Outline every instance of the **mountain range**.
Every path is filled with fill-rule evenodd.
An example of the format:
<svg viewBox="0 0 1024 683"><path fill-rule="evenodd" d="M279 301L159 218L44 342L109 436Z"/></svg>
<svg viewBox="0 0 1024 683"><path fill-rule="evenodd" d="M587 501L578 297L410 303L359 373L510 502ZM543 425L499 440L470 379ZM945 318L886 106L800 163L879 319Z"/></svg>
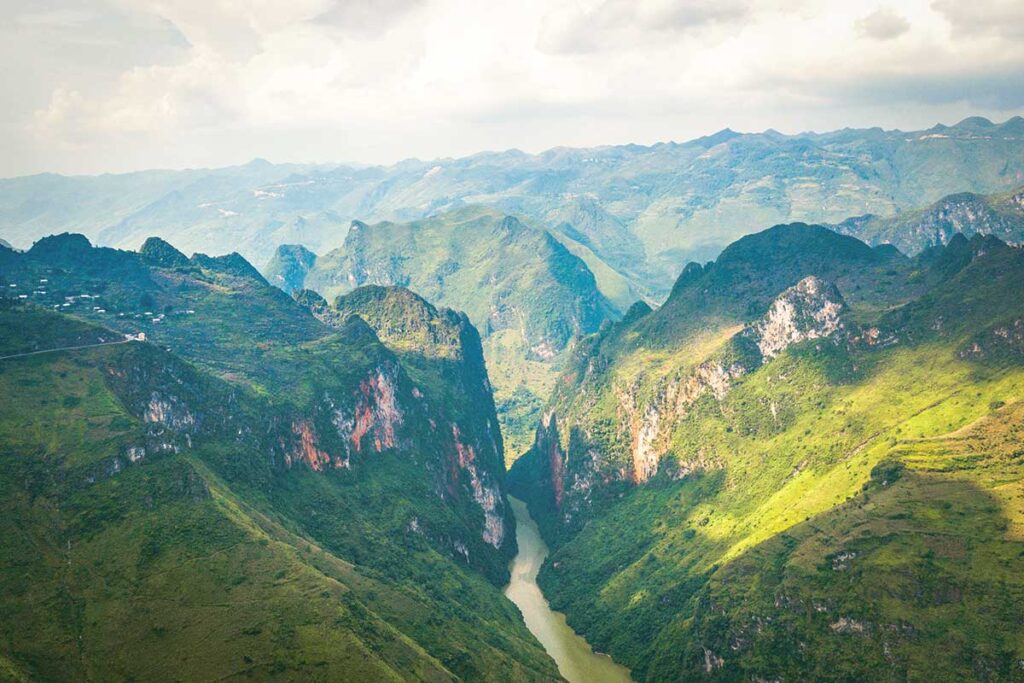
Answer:
<svg viewBox="0 0 1024 683"><path fill-rule="evenodd" d="M639 290L661 298L686 262L711 259L736 238L770 224L792 221L836 223L865 213L886 217L924 206L954 192L993 193L1024 185L1024 119L1016 117L999 125L975 116L955 125L910 132L869 129L785 135L772 131L747 135L728 130L684 143L611 146L586 149L557 148L533 155L514 150L432 161L407 160L387 167L275 164L260 160L238 167L80 177L47 174L0 180L0 235L21 249L41 237L65 230L82 233L99 244L137 250L147 236L157 235L187 251L239 252L253 263L266 263L279 244L300 244L320 255L342 245L352 220L409 222L471 204L486 205L554 233L596 270L595 260Z"/></svg>
<svg viewBox="0 0 1024 683"><path fill-rule="evenodd" d="M538 605L615 662L614 675L645 681L1022 680L1024 647L1024 118L997 124L978 118L913 133L875 129L793 135L720 133L686 143L498 153L382 167L252 164L229 168L85 177L37 176L0 181L0 309L0 680L290 680L555 681L566 675L558 648L505 593L513 557Z"/></svg>
<svg viewBox="0 0 1024 683"><path fill-rule="evenodd" d="M855 236L871 244L893 244L906 254L916 254L932 246L946 244L955 235L991 234L1010 244L1020 244L1024 239L1024 186L1008 192L991 195L982 195L966 192L949 195L924 208L908 211L886 218L874 215L868 215L850 218L830 227L838 232Z"/></svg>

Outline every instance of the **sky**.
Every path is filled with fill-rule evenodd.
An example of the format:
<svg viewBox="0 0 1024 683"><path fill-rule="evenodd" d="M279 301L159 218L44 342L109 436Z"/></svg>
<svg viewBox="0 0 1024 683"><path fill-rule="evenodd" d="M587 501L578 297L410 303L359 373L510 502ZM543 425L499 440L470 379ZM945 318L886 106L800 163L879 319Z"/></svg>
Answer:
<svg viewBox="0 0 1024 683"><path fill-rule="evenodd" d="M687 140L728 127L749 133L771 128L787 133L876 126L916 130L978 114L999 121L1024 112L1024 3L1019 0L906 0L894 2L803 0L0 0L0 177L49 172L94 174L144 169L226 166L262 157L277 162L391 163L410 157L426 159L513 148L534 152L553 147Z"/></svg>

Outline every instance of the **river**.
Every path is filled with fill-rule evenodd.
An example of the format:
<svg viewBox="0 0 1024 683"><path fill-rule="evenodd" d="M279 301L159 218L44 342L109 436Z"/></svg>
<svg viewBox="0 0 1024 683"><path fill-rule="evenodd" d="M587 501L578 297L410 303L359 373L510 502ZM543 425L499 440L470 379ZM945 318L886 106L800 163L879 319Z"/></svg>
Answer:
<svg viewBox="0 0 1024 683"><path fill-rule="evenodd" d="M523 615L526 625L556 663L562 676L571 683L626 683L631 681L628 669L614 662L609 656L595 653L585 639L578 635L568 626L564 615L551 609L536 581L539 570L548 553L548 548L541 537L537 526L523 501L509 497L516 521L516 536L518 551L511 568L511 581L505 590L505 595L518 606Z"/></svg>

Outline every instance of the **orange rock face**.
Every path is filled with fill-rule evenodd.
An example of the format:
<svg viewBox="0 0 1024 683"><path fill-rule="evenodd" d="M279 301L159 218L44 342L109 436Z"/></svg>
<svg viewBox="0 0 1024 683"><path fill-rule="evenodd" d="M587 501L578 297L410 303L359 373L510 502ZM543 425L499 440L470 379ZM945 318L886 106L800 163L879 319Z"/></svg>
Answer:
<svg viewBox="0 0 1024 683"><path fill-rule="evenodd" d="M316 471L322 471L325 466L331 462L331 456L317 446L313 427L308 419L292 423L292 432L300 439L297 451L292 456L305 462Z"/></svg>

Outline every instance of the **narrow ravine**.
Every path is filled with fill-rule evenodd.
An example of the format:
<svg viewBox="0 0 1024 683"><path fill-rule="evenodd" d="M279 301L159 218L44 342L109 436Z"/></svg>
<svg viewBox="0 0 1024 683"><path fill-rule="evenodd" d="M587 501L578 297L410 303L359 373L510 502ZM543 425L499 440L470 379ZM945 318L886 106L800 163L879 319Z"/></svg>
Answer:
<svg viewBox="0 0 1024 683"><path fill-rule="evenodd" d="M505 588L505 595L520 608L527 626L556 663L562 676L571 683L623 683L631 681L628 669L614 662L609 656L595 653L585 639L578 635L568 626L564 615L551 609L536 581L539 570L549 551L524 502L508 497L516 519L516 538L519 550L512 563L510 584Z"/></svg>

